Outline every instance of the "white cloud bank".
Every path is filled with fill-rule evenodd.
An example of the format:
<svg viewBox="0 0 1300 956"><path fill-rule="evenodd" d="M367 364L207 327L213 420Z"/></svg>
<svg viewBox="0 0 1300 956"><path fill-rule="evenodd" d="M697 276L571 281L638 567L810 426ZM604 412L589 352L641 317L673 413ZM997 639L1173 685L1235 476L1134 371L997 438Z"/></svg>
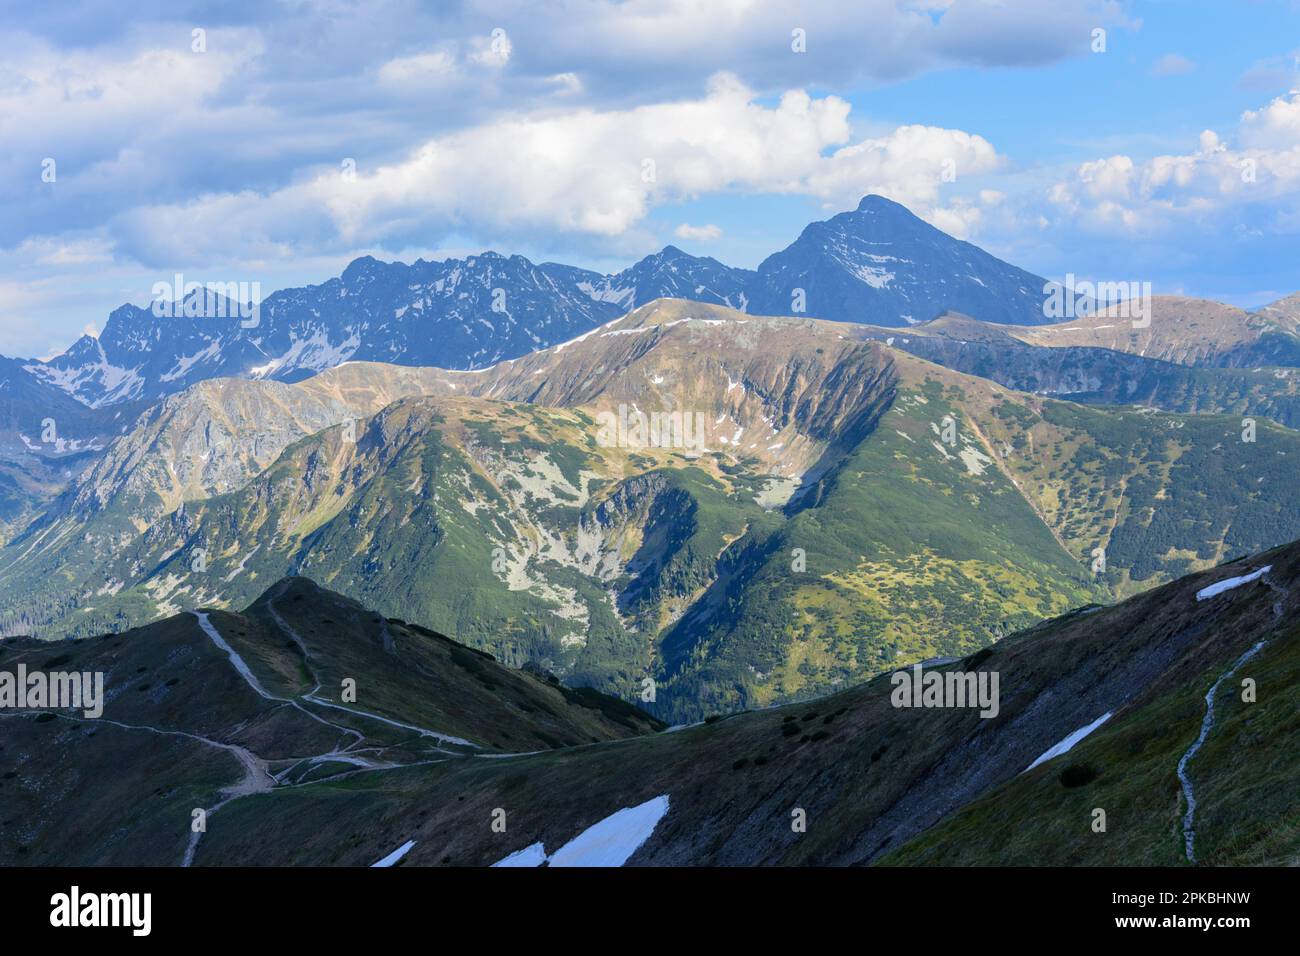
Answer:
<svg viewBox="0 0 1300 956"><path fill-rule="evenodd" d="M1233 212L1244 206L1266 204L1270 211L1260 228L1291 231L1300 226L1300 92L1277 97L1262 109L1243 112L1232 143L1208 128L1200 134L1196 148L1183 154L1160 155L1141 162L1123 153L1082 163L1073 176L1052 185L1048 196L1050 207L1076 225L1093 231L1118 230L1133 236L1162 234Z"/></svg>
<svg viewBox="0 0 1300 956"><path fill-rule="evenodd" d="M617 237L643 220L654 207L725 190L809 195L835 208L850 206L869 191L885 194L934 219L940 227L962 233L973 218L970 207L943 207L940 193L946 174L979 175L996 170L1002 161L989 141L964 131L924 126L903 126L883 136L850 142L849 103L833 95L817 98L791 90L770 106L732 75L720 74L711 80L706 95L697 99L612 110L545 111L498 119L425 142L401 160L371 170L358 165L353 176L332 168L277 191L211 194L190 202L135 209L117 222L118 237L151 257L209 258L235 234L246 248L271 258L322 241L353 245L396 239L420 230L433 235L452 229L484 232L567 233ZM154 236L165 245L149 249Z"/></svg>

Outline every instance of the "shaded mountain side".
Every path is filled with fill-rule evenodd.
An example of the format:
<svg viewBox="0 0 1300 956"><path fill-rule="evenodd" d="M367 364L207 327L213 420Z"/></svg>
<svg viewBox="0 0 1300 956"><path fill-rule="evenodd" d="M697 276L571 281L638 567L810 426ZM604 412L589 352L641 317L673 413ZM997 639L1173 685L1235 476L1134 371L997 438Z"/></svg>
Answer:
<svg viewBox="0 0 1300 956"><path fill-rule="evenodd" d="M0 545L13 538L73 481L74 477L96 458L116 438L128 430L145 403L126 403L115 408L92 409L26 370L20 361L0 357Z"/></svg>
<svg viewBox="0 0 1300 956"><path fill-rule="evenodd" d="M1113 307L1066 321L1032 328L1006 329L1012 336L1027 343L1049 347L1095 347L1191 366L1233 368L1300 367L1300 327L1285 300L1253 313L1218 302L1179 296L1154 296L1149 300L1150 315L1135 319L1126 306Z"/></svg>
<svg viewBox="0 0 1300 956"><path fill-rule="evenodd" d="M1021 391L1090 404L1146 406L1172 412L1199 414L1230 414L1265 417L1291 428L1300 427L1300 370L1274 367L1194 367L1095 346L1048 346L1023 342L1003 327L991 326L963 316L948 315L902 334L892 329L871 330L867 335L926 360Z"/></svg>
<svg viewBox="0 0 1300 956"><path fill-rule="evenodd" d="M983 719L977 707L899 708L890 675L816 701L739 714L651 736L491 761L469 756L251 795L214 816L194 858L197 865L367 865L413 840L402 865L488 865L537 842L551 851L617 810L667 795L669 810L629 861L634 865L845 865L913 860L926 850L939 862L1059 865L1081 862L1180 864L1186 862L1178 761L1201 734L1207 689L1236 663L1232 687L1223 687L1218 718L1189 772L1200 806L1193 823L1196 860L1225 864L1296 863L1300 836L1294 825L1300 777L1293 741L1300 545L1294 544L1168 584L1115 606L1071 612L959 660L931 665L939 674L998 675L997 714ZM1071 751L1019 775L1054 745L1106 713L1110 719ZM1258 682L1258 703L1233 702L1245 678ZM1092 832L1092 807L1108 809L1107 833ZM1242 577L1251 580L1198 601L1205 588ZM505 811L505 833L489 826L498 810Z"/></svg>
<svg viewBox="0 0 1300 956"><path fill-rule="evenodd" d="M756 277L754 271L729 267L710 257L695 257L671 245L618 273L593 280L584 280L580 287L594 299L616 304L626 312L664 296L744 309L746 299L745 291Z"/></svg>
<svg viewBox="0 0 1300 956"><path fill-rule="evenodd" d="M865 196L855 210L809 225L792 245L762 261L749 293L749 312L782 315L797 311L826 320L906 327L955 310L988 322L1035 326L1049 321L1044 312L1046 280L1000 260L969 243L959 241L924 222L901 205L877 195Z"/></svg>
<svg viewBox="0 0 1300 956"><path fill-rule="evenodd" d="M127 632L54 645L23 638L0 643L0 670L88 671L104 674L104 715L88 720L82 712L4 709L0 785L0 860L6 865L178 865L197 842L191 832L192 810L204 807L213 821L246 795L330 779L344 781L359 773L430 764L456 755L524 751L585 744L649 732L664 726L630 705L590 690L569 690L541 671L519 671L426 629L383 618L300 577L278 582L242 614L212 610L206 621L226 646L222 648L191 612ZM344 679L354 682L355 694L344 697Z"/></svg>

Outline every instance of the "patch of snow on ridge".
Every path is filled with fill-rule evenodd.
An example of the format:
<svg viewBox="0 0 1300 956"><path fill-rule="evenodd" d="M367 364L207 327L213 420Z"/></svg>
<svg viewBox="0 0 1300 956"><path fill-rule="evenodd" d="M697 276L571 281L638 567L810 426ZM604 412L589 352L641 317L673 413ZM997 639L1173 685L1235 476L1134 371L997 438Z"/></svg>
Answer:
<svg viewBox="0 0 1300 956"><path fill-rule="evenodd" d="M621 809L583 831L552 854L546 855L543 843L535 843L500 860L493 866L500 867L540 866L544 861L553 867L621 867L645 843L669 809L669 795L665 794L634 807Z"/></svg>
<svg viewBox="0 0 1300 956"><path fill-rule="evenodd" d="M538 842L513 853L494 864L493 867L507 868L522 867L538 867L548 860L543 844Z"/></svg>
<svg viewBox="0 0 1300 956"><path fill-rule="evenodd" d="M1029 765L1024 772L1031 770L1038 765L1067 752L1103 724L1113 715L1108 711L1092 723L1074 731L1042 754Z"/></svg>
<svg viewBox="0 0 1300 956"><path fill-rule="evenodd" d="M391 867L404 857L415 844L415 840L409 840L400 847L373 864L371 868L382 867Z"/></svg>
<svg viewBox="0 0 1300 956"><path fill-rule="evenodd" d="M553 354L559 354L565 348L571 345L581 343L589 337L597 333L602 333L607 330L612 326L620 322L627 317L628 313L617 317L608 322L593 328L572 338L549 347Z"/></svg>
<svg viewBox="0 0 1300 956"><path fill-rule="evenodd" d="M1196 600L1201 601L1214 597L1220 594L1257 580L1273 568L1270 564L1252 573L1241 576L1229 578L1199 590L1196 595Z"/></svg>

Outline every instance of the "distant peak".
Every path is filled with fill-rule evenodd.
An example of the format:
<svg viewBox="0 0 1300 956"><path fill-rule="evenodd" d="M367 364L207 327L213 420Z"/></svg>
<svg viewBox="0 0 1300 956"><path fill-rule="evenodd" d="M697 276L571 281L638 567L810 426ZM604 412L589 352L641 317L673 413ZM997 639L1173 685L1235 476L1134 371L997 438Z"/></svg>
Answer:
<svg viewBox="0 0 1300 956"><path fill-rule="evenodd" d="M341 276L346 281L372 272L382 264L372 256L367 255L354 259L347 267Z"/></svg>
<svg viewBox="0 0 1300 956"><path fill-rule="evenodd" d="M856 211L900 211L912 215L906 207L899 203L877 194L870 194L861 198Z"/></svg>

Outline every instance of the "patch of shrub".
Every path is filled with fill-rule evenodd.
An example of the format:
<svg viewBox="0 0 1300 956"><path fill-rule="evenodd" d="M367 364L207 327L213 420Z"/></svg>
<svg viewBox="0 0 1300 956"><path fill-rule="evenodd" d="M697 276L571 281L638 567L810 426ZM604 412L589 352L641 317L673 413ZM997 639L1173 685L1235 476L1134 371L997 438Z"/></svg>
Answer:
<svg viewBox="0 0 1300 956"><path fill-rule="evenodd" d="M1094 767L1084 764L1071 764L1062 770L1059 776L1060 783L1067 788L1075 788L1083 786L1098 778L1099 772Z"/></svg>

